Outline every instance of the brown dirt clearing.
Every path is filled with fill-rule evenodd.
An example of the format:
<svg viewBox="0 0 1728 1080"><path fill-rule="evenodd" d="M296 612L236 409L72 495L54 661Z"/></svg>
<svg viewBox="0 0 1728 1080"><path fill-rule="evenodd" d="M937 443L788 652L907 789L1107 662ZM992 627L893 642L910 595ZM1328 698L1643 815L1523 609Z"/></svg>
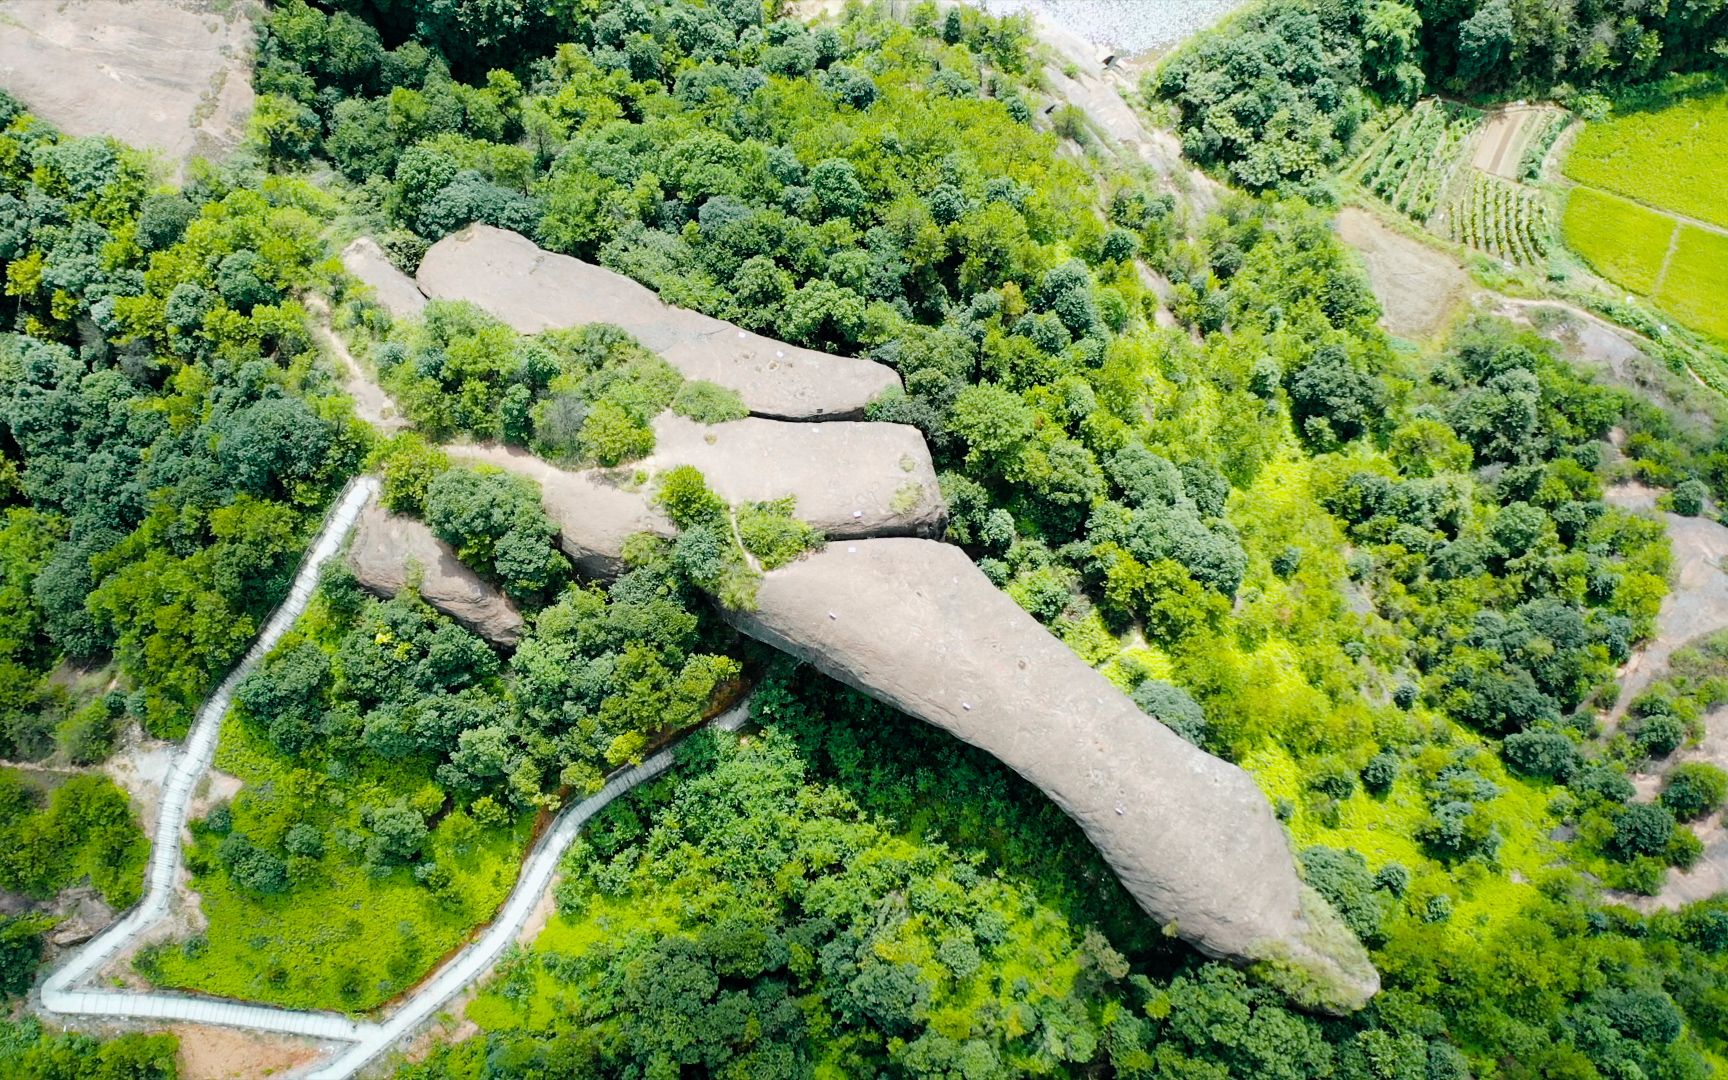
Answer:
<svg viewBox="0 0 1728 1080"><path fill-rule="evenodd" d="M1361 255L1372 291L1383 309L1381 324L1394 335L1419 340L1435 333L1447 323L1458 304L1469 295L1472 287L1468 276L1452 259L1416 240L1392 231L1366 210L1348 206L1338 213L1336 229L1339 237Z"/></svg>
<svg viewBox="0 0 1728 1080"><path fill-rule="evenodd" d="M245 1080L282 1075L309 1064L321 1055L317 1044L303 1039L193 1024L172 1025L168 1030L180 1039L179 1066L181 1080Z"/></svg>

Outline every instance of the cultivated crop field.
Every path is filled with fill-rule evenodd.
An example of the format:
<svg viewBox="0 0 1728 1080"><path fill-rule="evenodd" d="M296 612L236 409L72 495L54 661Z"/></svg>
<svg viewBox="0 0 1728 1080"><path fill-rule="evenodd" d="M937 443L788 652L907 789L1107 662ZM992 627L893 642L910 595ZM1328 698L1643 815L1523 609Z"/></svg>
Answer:
<svg viewBox="0 0 1728 1080"><path fill-rule="evenodd" d="M1728 340L1728 236L1687 225L1682 226L1667 272L1655 297L1657 303L1683 321L1723 340Z"/></svg>
<svg viewBox="0 0 1728 1080"><path fill-rule="evenodd" d="M1404 215L1425 222L1440 204L1458 164L1462 146L1480 123L1481 114L1475 110L1427 99L1413 107L1364 158L1364 164L1358 166L1361 184Z"/></svg>
<svg viewBox="0 0 1728 1080"><path fill-rule="evenodd" d="M1451 238L1506 261L1522 265L1534 265L1547 255L1549 229L1548 216L1540 197L1532 190L1481 172L1474 172L1467 189L1449 212L1449 225Z"/></svg>
<svg viewBox="0 0 1728 1080"><path fill-rule="evenodd" d="M1642 99L1619 105L1611 119L1586 126L1568 155L1563 173L1579 185L1569 194L1564 223L1565 242L1607 280L1647 298L1683 323L1728 341L1728 313L1723 310L1728 293L1728 221L1728 189L1720 180L1728 171L1728 94L1718 82L1692 80L1669 84Z"/></svg>
<svg viewBox="0 0 1728 1080"><path fill-rule="evenodd" d="M1567 243L1602 276L1634 292L1647 295L1655 291L1677 222L1671 217L1628 200L1589 188L1574 188L1568 199L1563 227Z"/></svg>
<svg viewBox="0 0 1728 1080"><path fill-rule="evenodd" d="M1728 174L1728 92L1718 88L1715 92L1682 97L1675 103L1660 109L1617 111L1608 121L1587 125L1567 157L1564 172L1574 181L1728 228L1728 187L1721 179Z"/></svg>

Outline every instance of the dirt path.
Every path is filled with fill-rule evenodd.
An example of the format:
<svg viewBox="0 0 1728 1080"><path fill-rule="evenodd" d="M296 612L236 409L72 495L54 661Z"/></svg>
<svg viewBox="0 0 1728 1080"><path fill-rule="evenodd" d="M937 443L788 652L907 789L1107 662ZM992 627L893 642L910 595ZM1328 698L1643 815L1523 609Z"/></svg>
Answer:
<svg viewBox="0 0 1728 1080"><path fill-rule="evenodd" d="M1650 291L1652 297L1658 294L1662 289L1678 248L1682 228L1677 222L1671 233L1668 245Z"/></svg>
<svg viewBox="0 0 1728 1080"><path fill-rule="evenodd" d="M332 326L329 304L322 296L308 295L302 300L312 318L311 325L315 340L335 358L341 370L343 387L354 402L356 415L387 435L394 433L407 425L407 420L400 413L393 399L353 355Z"/></svg>

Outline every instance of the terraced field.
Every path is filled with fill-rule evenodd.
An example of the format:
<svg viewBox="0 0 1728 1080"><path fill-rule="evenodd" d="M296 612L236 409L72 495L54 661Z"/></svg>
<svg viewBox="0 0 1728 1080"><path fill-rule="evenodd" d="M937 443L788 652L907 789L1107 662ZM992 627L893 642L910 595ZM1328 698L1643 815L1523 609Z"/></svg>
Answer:
<svg viewBox="0 0 1728 1080"><path fill-rule="evenodd" d="M1459 165L1466 141L1480 124L1482 113L1465 107L1430 99L1418 103L1366 154L1354 171L1364 187L1400 212L1417 221L1425 222L1440 204Z"/></svg>
<svg viewBox="0 0 1728 1080"><path fill-rule="evenodd" d="M1728 235L1683 224L1680 229L1667 270L1656 296L1657 303L1688 324L1728 342Z"/></svg>
<svg viewBox="0 0 1728 1080"><path fill-rule="evenodd" d="M1677 223L1672 217L1625 199L1590 188L1575 188L1568 198L1563 227L1567 244L1602 276L1636 293L1648 295L1656 290Z"/></svg>
<svg viewBox="0 0 1728 1080"><path fill-rule="evenodd" d="M1597 188L1728 229L1728 187L1721 180L1728 172L1728 91L1718 89L1712 93L1684 96L1664 108L1618 111L1606 122L1589 124L1581 133L1563 165L1566 176L1582 185Z"/></svg>
<svg viewBox="0 0 1728 1080"><path fill-rule="evenodd" d="M1586 126L1569 153L1562 171L1577 184L1568 197L1563 230L1566 244L1607 280L1647 299L1684 324L1726 342L1728 334L1728 190L1720 179L1728 169L1728 89L1695 83L1664 88L1665 98L1652 97L1648 106L1624 107L1608 120Z"/></svg>

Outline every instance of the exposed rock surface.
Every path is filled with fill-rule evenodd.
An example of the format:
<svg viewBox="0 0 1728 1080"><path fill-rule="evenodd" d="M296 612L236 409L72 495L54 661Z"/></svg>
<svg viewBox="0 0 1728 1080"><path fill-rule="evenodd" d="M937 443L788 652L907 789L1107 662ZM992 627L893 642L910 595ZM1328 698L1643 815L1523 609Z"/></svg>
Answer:
<svg viewBox="0 0 1728 1080"><path fill-rule="evenodd" d="M363 236L350 243L341 253L342 264L349 273L371 288L373 297L393 319L414 318L422 312L427 301L412 278L397 268L374 240Z"/></svg>
<svg viewBox="0 0 1728 1080"><path fill-rule="evenodd" d="M731 504L794 497L795 515L834 539L900 535L934 535L941 530L946 511L927 449L917 429L901 425L857 422L792 423L756 418L705 426L669 413L654 420L657 445L651 457L617 469L563 470L526 451L498 445L457 444L445 448L454 460L498 466L533 480L541 486L544 508L560 529L561 546L585 575L610 578L622 572L621 548L632 533L675 534L673 523L651 505L650 486L637 478L687 464L700 469L713 490Z"/></svg>
<svg viewBox="0 0 1728 1080"><path fill-rule="evenodd" d="M683 464L699 468L715 492L731 504L795 496L795 515L833 538L898 535L938 536L946 519L945 507L928 449L918 429L904 425L863 422L786 423L757 417L706 426L668 412L655 419L656 451L637 466L656 472Z"/></svg>
<svg viewBox="0 0 1728 1080"><path fill-rule="evenodd" d="M737 391L753 414L790 419L858 417L871 399L900 383L892 369L869 360L825 354L767 338L696 312L667 305L651 290L615 271L541 249L522 235L478 223L439 241L426 253L416 277L426 297L473 302L522 333L601 322L618 325L692 379L704 379Z"/></svg>
<svg viewBox="0 0 1728 1080"><path fill-rule="evenodd" d="M346 558L362 586L381 596L394 596L417 574L420 595L429 605L492 643L508 647L520 640L524 620L511 602L457 559L454 552L420 521L388 512L375 500L367 504L358 521Z"/></svg>
<svg viewBox="0 0 1728 1080"><path fill-rule="evenodd" d="M1284 961L1305 976L1320 1008L1357 1009L1378 989L1378 978L1361 946L1297 877L1289 845L1263 794L1245 772L1195 748L1143 714L1125 696L991 584L958 547L914 538L841 542L765 576L754 612L728 614L735 626L904 712L930 722L997 757L1041 789L1080 825L1145 910L1209 956Z"/></svg>
<svg viewBox="0 0 1728 1080"><path fill-rule="evenodd" d="M133 145L160 151L177 166L193 155L217 157L239 143L253 102L249 65L254 33L249 17L253 5L240 3L222 13L191 3L166 0L0 0L0 84L44 120L72 135L108 135Z"/></svg>
<svg viewBox="0 0 1728 1080"><path fill-rule="evenodd" d="M616 577L624 570L621 554L625 540L641 531L669 537L677 532L671 522L651 505L647 491L633 483L634 469L572 471L561 469L524 450L496 445L457 444L445 448L452 460L500 467L533 480L541 487L543 507L560 530L560 545L583 575L605 578Z"/></svg>

